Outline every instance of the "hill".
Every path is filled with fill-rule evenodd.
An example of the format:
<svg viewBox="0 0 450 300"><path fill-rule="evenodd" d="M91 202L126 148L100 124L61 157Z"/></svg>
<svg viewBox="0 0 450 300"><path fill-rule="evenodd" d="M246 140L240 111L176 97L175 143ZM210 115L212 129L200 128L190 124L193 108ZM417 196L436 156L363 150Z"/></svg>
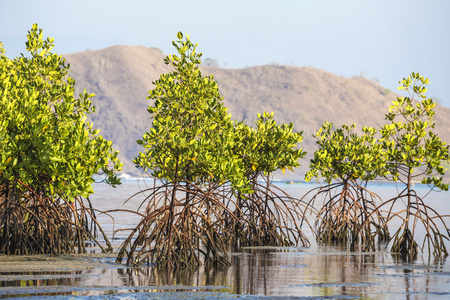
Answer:
<svg viewBox="0 0 450 300"><path fill-rule="evenodd" d="M344 78L315 68L273 65L266 65L240 69L225 69L207 66L201 66L203 75L213 74L217 82L225 103L234 119L251 124L256 120L256 114L264 111L273 112L278 123L286 123L293 122L295 131L304 131L304 141L301 146L308 152L308 157L301 161L301 167L293 174L286 173L282 179L302 179L309 165L309 160L315 148L315 141L312 135L326 120L337 125L355 123L359 126L367 125L377 127L385 123L384 118L390 103L397 95L374 82L363 77ZM150 101L146 99L149 90L153 88L152 81L158 79L159 75L170 70L163 62L165 55L157 49L138 46L127 46L121 45L95 51L87 51L64 56L72 69L70 75L76 80L79 91L85 89L90 93L95 93L96 97L92 98L97 112L88 117L104 137L113 141L116 149L120 150L120 157L124 162L124 172L132 174L141 174L135 168L131 160L142 149L136 142L151 125L151 120L147 111ZM450 109L439 105L436 108L436 132L446 141L450 141Z"/></svg>

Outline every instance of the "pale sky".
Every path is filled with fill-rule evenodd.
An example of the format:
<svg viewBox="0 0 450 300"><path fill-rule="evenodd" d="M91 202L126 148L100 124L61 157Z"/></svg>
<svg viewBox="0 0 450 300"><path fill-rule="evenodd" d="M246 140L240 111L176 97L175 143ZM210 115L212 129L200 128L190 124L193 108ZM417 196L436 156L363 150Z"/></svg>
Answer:
<svg viewBox="0 0 450 300"><path fill-rule="evenodd" d="M256 0L173 0L169 1L129 0L111 0L105 1L83 0L72 1L54 0L0 0L0 39L4 44L7 56L13 57L25 51L26 33L35 22L44 30L44 36L55 37L55 51L61 54L100 49L119 44L136 45L159 48L167 54L175 52L170 42L175 39L178 31L188 33L205 57L216 59L223 68L238 68L275 63L290 65L314 67L347 77L362 75L369 79L375 79L386 88L396 90L399 80L413 72L418 72L430 79L427 96L439 98L445 106L450 107L450 0Z"/></svg>

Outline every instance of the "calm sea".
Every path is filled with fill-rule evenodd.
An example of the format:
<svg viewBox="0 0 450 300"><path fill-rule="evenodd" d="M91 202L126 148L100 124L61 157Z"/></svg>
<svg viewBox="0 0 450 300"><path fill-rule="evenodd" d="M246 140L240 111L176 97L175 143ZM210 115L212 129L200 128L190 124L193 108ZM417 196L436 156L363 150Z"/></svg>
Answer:
<svg viewBox="0 0 450 300"><path fill-rule="evenodd" d="M58 258L65 261L60 265L48 257L38 256L21 258L30 260L30 269L14 272L3 270L0 262L0 298L15 297L55 299L63 298L98 299L206 299L275 298L280 297L293 299L450 299L450 262L446 259L434 259L426 253L421 255L413 262L405 263L382 247L375 252L350 252L338 245L326 246L317 244L309 230L304 230L311 242L311 247L259 247L245 248L230 254L232 266L223 269L201 267L194 271L186 271L173 274L165 274L150 268L131 269L114 263L114 255L97 254L99 249L94 248L89 255L62 257ZM124 205L125 200L142 189L153 186L152 181L134 180L125 180L121 186L115 189L103 184L95 185L95 194L91 197L94 207L100 210L108 210L120 208L136 210L146 195L135 196ZM126 236L125 232L116 230L132 228L141 218L129 213L120 212L108 215L104 214L98 216L100 221L116 249ZM431 192L424 200L442 215L450 215L450 192ZM291 184L280 182L275 184L293 197L300 198L318 184L297 183ZM369 185L369 189L386 200L396 194L396 185L382 183ZM420 195L426 195L429 188L419 185L414 186ZM79 261L79 265L64 264L68 261ZM33 270L32 265L40 262L39 270ZM5 262L12 259L2 257Z"/></svg>

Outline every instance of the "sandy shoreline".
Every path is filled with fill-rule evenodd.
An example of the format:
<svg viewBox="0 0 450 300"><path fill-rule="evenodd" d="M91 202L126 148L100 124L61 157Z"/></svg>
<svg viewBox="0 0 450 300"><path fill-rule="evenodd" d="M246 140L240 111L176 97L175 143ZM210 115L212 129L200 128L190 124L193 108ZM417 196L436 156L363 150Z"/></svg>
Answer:
<svg viewBox="0 0 450 300"><path fill-rule="evenodd" d="M25 255L19 256L9 255L0 255L0 273L9 272L24 272L31 271L35 272L44 271L57 271L76 270L114 268L122 268L125 266L114 263L116 257L116 253L97 253L91 254L78 254L54 256L46 255Z"/></svg>

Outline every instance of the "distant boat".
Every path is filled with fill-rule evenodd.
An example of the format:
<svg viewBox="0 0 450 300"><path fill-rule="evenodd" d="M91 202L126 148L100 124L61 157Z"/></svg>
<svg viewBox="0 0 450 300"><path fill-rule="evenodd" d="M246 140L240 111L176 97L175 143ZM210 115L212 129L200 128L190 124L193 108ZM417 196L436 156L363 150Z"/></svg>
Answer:
<svg viewBox="0 0 450 300"><path fill-rule="evenodd" d="M131 175L126 173L123 173L118 176L120 179L126 180L129 180L134 179Z"/></svg>
<svg viewBox="0 0 450 300"><path fill-rule="evenodd" d="M122 173L117 177L124 181L153 181L153 178L145 177L136 177L127 173Z"/></svg>
<svg viewBox="0 0 450 300"><path fill-rule="evenodd" d="M301 184L304 182L300 181L295 181L291 180L289 181L284 181L285 184Z"/></svg>

